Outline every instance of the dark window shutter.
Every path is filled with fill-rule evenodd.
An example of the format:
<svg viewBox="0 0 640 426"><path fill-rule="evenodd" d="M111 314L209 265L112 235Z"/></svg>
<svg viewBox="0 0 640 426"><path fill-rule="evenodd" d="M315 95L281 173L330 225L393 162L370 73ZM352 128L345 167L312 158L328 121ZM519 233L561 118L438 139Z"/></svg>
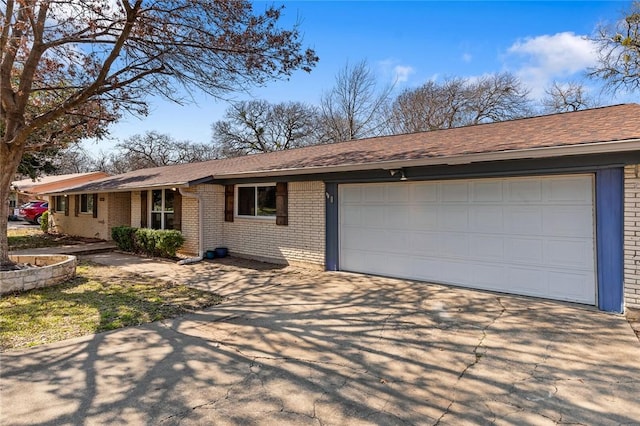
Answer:
<svg viewBox="0 0 640 426"><path fill-rule="evenodd" d="M93 201L93 218L97 218L98 216L98 194L94 193L93 195L92 193Z"/></svg>
<svg viewBox="0 0 640 426"><path fill-rule="evenodd" d="M67 196L65 199L65 213L64 211L65 216L69 216L70 205L70 197Z"/></svg>
<svg viewBox="0 0 640 426"><path fill-rule="evenodd" d="M225 185L225 222L234 222L234 185Z"/></svg>
<svg viewBox="0 0 640 426"><path fill-rule="evenodd" d="M79 216L80 204L80 195L78 194L77 193L74 197L74 216Z"/></svg>
<svg viewBox="0 0 640 426"><path fill-rule="evenodd" d="M49 205L49 211L54 214L57 208L57 204L58 198L60 196L53 196L52 198L51 196L51 201Z"/></svg>
<svg viewBox="0 0 640 426"><path fill-rule="evenodd" d="M276 225L288 226L288 186L287 182L278 182L276 185Z"/></svg>
<svg viewBox="0 0 640 426"><path fill-rule="evenodd" d="M147 226L148 214L147 191L144 190L140 192L141 198L141 212L140 227L142 228L146 228Z"/></svg>

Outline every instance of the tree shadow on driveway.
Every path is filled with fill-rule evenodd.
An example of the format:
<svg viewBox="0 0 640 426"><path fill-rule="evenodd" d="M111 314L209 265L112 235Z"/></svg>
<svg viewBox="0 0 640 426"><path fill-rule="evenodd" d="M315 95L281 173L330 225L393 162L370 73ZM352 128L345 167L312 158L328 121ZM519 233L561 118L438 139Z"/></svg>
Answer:
<svg viewBox="0 0 640 426"><path fill-rule="evenodd" d="M640 345L623 317L572 305L415 282L343 273L313 272L293 268L265 269L229 264L203 264L191 270L195 278L192 285L225 294L226 300L210 310L154 324L111 332L2 355L2 424L336 424L543 424L547 423L632 424L638 421L640 385Z"/></svg>

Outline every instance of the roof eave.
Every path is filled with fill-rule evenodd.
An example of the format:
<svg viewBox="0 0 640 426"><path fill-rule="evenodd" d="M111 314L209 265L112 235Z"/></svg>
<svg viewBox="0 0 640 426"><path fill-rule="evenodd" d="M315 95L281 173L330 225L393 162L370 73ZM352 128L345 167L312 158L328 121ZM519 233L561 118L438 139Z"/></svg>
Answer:
<svg viewBox="0 0 640 426"><path fill-rule="evenodd" d="M585 144L511 150L434 157L405 160L396 160L333 166L307 167L223 174L214 175L215 180L256 178L329 173L333 173L382 169L386 170L407 167L415 167L441 165L459 165L482 162L540 158L563 157L568 156L622 152L640 151L640 138L626 140L590 143Z"/></svg>
<svg viewBox="0 0 640 426"><path fill-rule="evenodd" d="M116 188L94 189L88 188L84 189L80 188L69 188L68 190L64 190L53 192L43 193L42 195L52 196L59 195L70 195L92 193L102 193L125 192L163 188L168 188L189 187L198 184L200 180L195 180L197 181L173 183L164 183L153 185L145 185L137 187ZM212 179L209 177L202 180L208 181Z"/></svg>

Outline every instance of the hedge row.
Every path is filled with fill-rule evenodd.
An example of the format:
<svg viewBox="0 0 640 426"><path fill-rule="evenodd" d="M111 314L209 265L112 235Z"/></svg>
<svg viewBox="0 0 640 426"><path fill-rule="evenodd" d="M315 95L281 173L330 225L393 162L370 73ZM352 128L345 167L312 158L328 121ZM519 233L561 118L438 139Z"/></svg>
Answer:
<svg viewBox="0 0 640 426"><path fill-rule="evenodd" d="M144 254L149 256L162 257L175 257L177 250L184 244L184 237L178 230L159 230L143 228L137 228L126 226L119 227L113 227L111 231L111 237L119 249L124 251Z"/></svg>

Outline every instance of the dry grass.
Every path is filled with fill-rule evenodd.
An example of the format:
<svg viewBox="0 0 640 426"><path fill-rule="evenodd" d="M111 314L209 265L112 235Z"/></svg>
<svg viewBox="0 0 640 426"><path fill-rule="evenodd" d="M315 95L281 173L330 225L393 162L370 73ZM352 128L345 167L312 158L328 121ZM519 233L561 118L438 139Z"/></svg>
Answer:
<svg viewBox="0 0 640 426"><path fill-rule="evenodd" d="M78 243L74 239L65 235L43 233L39 228L24 228L22 229L10 229L7 233L10 251L44 247L50 247Z"/></svg>
<svg viewBox="0 0 640 426"><path fill-rule="evenodd" d="M155 321L178 316L184 313L205 308L220 303L221 297L215 294L151 278L123 272L117 268L90 263L81 263L77 269L77 277L69 282L53 287L0 297L0 350L5 351L58 341L66 339Z"/></svg>

